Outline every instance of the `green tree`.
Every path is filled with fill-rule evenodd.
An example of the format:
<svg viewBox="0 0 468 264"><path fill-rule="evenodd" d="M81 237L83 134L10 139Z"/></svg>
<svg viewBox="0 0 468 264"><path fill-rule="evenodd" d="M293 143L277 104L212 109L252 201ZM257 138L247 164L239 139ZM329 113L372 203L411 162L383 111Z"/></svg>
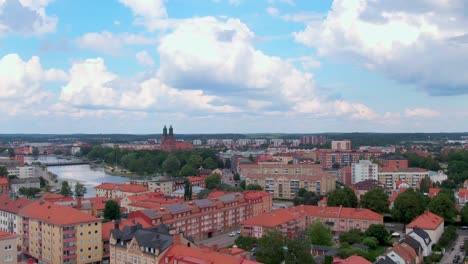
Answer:
<svg viewBox="0 0 468 264"><path fill-rule="evenodd" d="M340 164L338 163L334 163L333 165L332 163L332 168L335 169L340 169Z"/></svg>
<svg viewBox="0 0 468 264"><path fill-rule="evenodd" d="M32 155L34 156L38 156L40 153L39 154L39 149L37 147L33 147L32 151Z"/></svg>
<svg viewBox="0 0 468 264"><path fill-rule="evenodd" d="M39 178L40 182L40 188L45 188L48 184L48 183L42 176Z"/></svg>
<svg viewBox="0 0 468 264"><path fill-rule="evenodd" d="M365 237L362 242L362 244L367 246L371 249L376 249L378 247L379 243L379 241L374 237Z"/></svg>
<svg viewBox="0 0 468 264"><path fill-rule="evenodd" d="M242 182L241 180L240 187L245 190L246 188L246 183L244 179Z"/></svg>
<svg viewBox="0 0 468 264"><path fill-rule="evenodd" d="M224 164L224 168L229 169L231 169L231 159L227 158L229 159L226 159Z"/></svg>
<svg viewBox="0 0 468 264"><path fill-rule="evenodd" d="M254 184L250 184L246 186L246 190L258 190L260 191L264 189L259 185Z"/></svg>
<svg viewBox="0 0 468 264"><path fill-rule="evenodd" d="M394 207L392 211L392 215L393 215L395 219L404 223L408 223L416 217L424 212L426 206L425 199L421 193L414 191L411 187L399 195L394 202Z"/></svg>
<svg viewBox="0 0 468 264"><path fill-rule="evenodd" d="M252 162L254 162L254 158L252 154L251 153L248 157L248 159Z"/></svg>
<svg viewBox="0 0 468 264"><path fill-rule="evenodd" d="M331 246L333 245L332 240L332 234L330 229L321 222L314 222L309 228L307 232L308 238L309 236L310 242L314 245Z"/></svg>
<svg viewBox="0 0 468 264"><path fill-rule="evenodd" d="M28 188L24 187L22 187L18 190L19 192L19 193L27 197L28 198L35 198L35 195L41 191L40 188L32 187Z"/></svg>
<svg viewBox="0 0 468 264"><path fill-rule="evenodd" d="M72 191L70 186L68 182L69 181L62 181L61 186L60 194L66 197L72 196L73 195L73 191Z"/></svg>
<svg viewBox="0 0 468 264"><path fill-rule="evenodd" d="M339 239L341 243L349 243L347 244L361 243L361 242L364 238L364 233L357 229L352 229L347 232L340 234Z"/></svg>
<svg viewBox="0 0 468 264"><path fill-rule="evenodd" d="M450 197L448 194L440 192L440 193L435 196L431 201L428 206L429 211L430 211L435 214L444 218L445 222L449 223L453 223L455 218L457 214L457 211L455 207L455 203Z"/></svg>
<svg viewBox="0 0 468 264"><path fill-rule="evenodd" d="M195 168L199 168L202 164L203 159L202 158L199 154L195 153L192 153L189 158L187 164L188 164Z"/></svg>
<svg viewBox="0 0 468 264"><path fill-rule="evenodd" d="M211 189L215 188L217 185L221 183L221 178L219 174L210 174L205 180L205 182L206 188Z"/></svg>
<svg viewBox="0 0 468 264"><path fill-rule="evenodd" d="M197 194L197 199L203 199L207 197L212 191L211 189L206 189L208 188L204 189Z"/></svg>
<svg viewBox="0 0 468 264"><path fill-rule="evenodd" d="M209 157L203 160L203 167L207 169L216 169L218 166L217 162L211 157Z"/></svg>
<svg viewBox="0 0 468 264"><path fill-rule="evenodd" d="M249 252L256 246L257 242L258 242L256 238L252 237L248 237L240 235L234 242L237 247L245 250Z"/></svg>
<svg viewBox="0 0 468 264"><path fill-rule="evenodd" d="M464 225L468 225L468 208L467 204L468 204L467 202L462 209L460 213L461 219L461 223Z"/></svg>
<svg viewBox="0 0 468 264"><path fill-rule="evenodd" d="M372 237L378 240L379 245L383 245L387 244L387 241L389 237L389 234L385 226L378 224L371 224L368 229L364 233L366 237Z"/></svg>
<svg viewBox="0 0 468 264"><path fill-rule="evenodd" d="M345 187L341 189L337 189L333 191L328 194L327 205L330 206L339 206L356 208L357 206L357 197L353 190L349 187Z"/></svg>
<svg viewBox="0 0 468 264"><path fill-rule="evenodd" d="M419 189L421 193L429 193L429 190L432 186L432 184L430 179L427 175L426 177L422 179L420 183L420 187Z"/></svg>
<svg viewBox="0 0 468 264"><path fill-rule="evenodd" d="M179 172L180 166L181 164L179 160L175 155L171 154L167 157L167 158L162 164L163 171L168 174L172 176L177 176L178 170Z"/></svg>
<svg viewBox="0 0 468 264"><path fill-rule="evenodd" d="M187 179L185 180L184 191L184 200L187 201L192 200L192 186L189 180Z"/></svg>
<svg viewBox="0 0 468 264"><path fill-rule="evenodd" d="M185 164L181 169L179 173L179 175L184 177L188 176L192 176L200 174L198 173L200 172L189 164Z"/></svg>
<svg viewBox="0 0 468 264"><path fill-rule="evenodd" d="M311 264L315 263L314 259L310 253L310 245L299 240L287 239L286 241L285 264L299 264L306 263Z"/></svg>
<svg viewBox="0 0 468 264"><path fill-rule="evenodd" d="M284 246L285 239L282 234L278 232L273 231L261 237L258 241L256 251L256 260L262 263L276 264L280 264L284 261L285 257Z"/></svg>
<svg viewBox="0 0 468 264"><path fill-rule="evenodd" d="M75 196L78 197L78 196L82 197L86 194L87 190L85 186L81 183L80 182L76 182L75 186L74 191Z"/></svg>
<svg viewBox="0 0 468 264"><path fill-rule="evenodd" d="M381 189L374 189L367 191L361 198L360 205L364 208L366 208L373 211L381 214L385 213L389 211L389 198L385 191Z"/></svg>
<svg viewBox="0 0 468 264"><path fill-rule="evenodd" d="M105 204L105 208L103 212L104 219L107 221L116 220L120 220L121 216L121 212L119 204L116 201L112 200L108 200Z"/></svg>
<svg viewBox="0 0 468 264"><path fill-rule="evenodd" d="M0 166L0 177L8 177L8 168L7 170L6 166Z"/></svg>

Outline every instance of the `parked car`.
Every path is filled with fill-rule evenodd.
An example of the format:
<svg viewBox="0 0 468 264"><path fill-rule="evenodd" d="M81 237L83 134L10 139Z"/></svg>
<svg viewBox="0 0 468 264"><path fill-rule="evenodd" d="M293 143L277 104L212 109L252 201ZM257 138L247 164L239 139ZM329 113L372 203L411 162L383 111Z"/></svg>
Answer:
<svg viewBox="0 0 468 264"><path fill-rule="evenodd" d="M236 233L234 232L232 232L228 234L230 235L228 236L232 237L236 235Z"/></svg>
<svg viewBox="0 0 468 264"><path fill-rule="evenodd" d="M389 223L387 223L383 226L388 227L393 227L396 225Z"/></svg>
<svg viewBox="0 0 468 264"><path fill-rule="evenodd" d="M241 230L239 230L241 229L237 230L237 234L241 234Z"/></svg>

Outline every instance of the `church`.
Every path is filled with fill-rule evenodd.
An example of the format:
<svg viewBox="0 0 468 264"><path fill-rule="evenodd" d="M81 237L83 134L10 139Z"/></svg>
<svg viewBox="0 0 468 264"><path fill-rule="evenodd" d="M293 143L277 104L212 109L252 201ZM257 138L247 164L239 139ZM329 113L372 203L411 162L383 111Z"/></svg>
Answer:
<svg viewBox="0 0 468 264"><path fill-rule="evenodd" d="M168 152L176 150L190 150L194 149L192 143L188 142L181 141L177 141L173 132L173 128L171 124L169 128L169 133L166 126L164 126L163 131L162 137L161 138L161 142L160 149L164 151L168 151Z"/></svg>

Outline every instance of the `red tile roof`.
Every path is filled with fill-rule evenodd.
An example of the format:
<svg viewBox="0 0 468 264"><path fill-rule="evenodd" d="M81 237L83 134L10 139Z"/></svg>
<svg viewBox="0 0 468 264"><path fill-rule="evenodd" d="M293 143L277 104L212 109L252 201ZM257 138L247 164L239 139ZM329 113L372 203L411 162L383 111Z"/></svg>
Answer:
<svg viewBox="0 0 468 264"><path fill-rule="evenodd" d="M443 218L439 216L428 211L425 211L425 212L416 218L409 224L408 224L407 228L419 228L423 229L434 230L441 224L443 224L444 220Z"/></svg>
<svg viewBox="0 0 468 264"><path fill-rule="evenodd" d="M430 198L432 198L436 196L441 190L440 188L429 188L429 194L428 194Z"/></svg>
<svg viewBox="0 0 468 264"><path fill-rule="evenodd" d="M101 211L105 209L105 203L109 200L113 200L120 204L121 198L118 198L110 199L106 197L91 197L89 198L84 198L83 201L86 200L90 201L94 206L96 210Z"/></svg>
<svg viewBox="0 0 468 264"><path fill-rule="evenodd" d="M135 218L120 221L119 225L119 229L122 230L126 226L132 226L136 224L141 224L143 228L147 228L153 226L142 219L142 218L137 217ZM110 238L111 232L114 228L116 223L112 222L105 222L107 223L102 223L102 240L107 242Z"/></svg>
<svg viewBox="0 0 468 264"><path fill-rule="evenodd" d="M371 264L373 263L364 258L360 256L354 255L355 256L351 256L345 259L337 259L333 261L333 264Z"/></svg>
<svg viewBox="0 0 468 264"><path fill-rule="evenodd" d="M206 249L199 249L192 247L188 247L184 245L172 245L168 250L164 256L160 259L159 263L170 264L174 264L176 259L178 263L212 264L220 264L218 263L227 264L259 264L259 262L248 260L241 257L227 255L219 253ZM167 256L170 261L165 262Z"/></svg>
<svg viewBox="0 0 468 264"><path fill-rule="evenodd" d="M187 177L188 180L193 183L193 182L200 181L204 181L205 179L204 177L194 176L191 176Z"/></svg>
<svg viewBox="0 0 468 264"><path fill-rule="evenodd" d="M66 206L57 205L47 201L39 200L34 202L19 212L20 215L39 220L44 222L49 223L56 225L70 225L80 223L101 221L95 217L76 209Z"/></svg>
<svg viewBox="0 0 468 264"><path fill-rule="evenodd" d="M148 191L148 188L142 185L134 184L127 184L109 183L103 183L99 185L94 188L108 190L119 190L123 192L133 193L146 192Z"/></svg>
<svg viewBox="0 0 468 264"><path fill-rule="evenodd" d="M16 214L23 208L34 202L32 200L21 198L16 199L16 201L10 197L6 194L4 194L0 196L0 210L15 214Z"/></svg>
<svg viewBox="0 0 468 264"><path fill-rule="evenodd" d="M0 177L0 185L3 185L8 184L8 178L4 177Z"/></svg>
<svg viewBox="0 0 468 264"><path fill-rule="evenodd" d="M17 234L7 233L9 232L0 231L0 240L12 238L15 238L19 236Z"/></svg>
<svg viewBox="0 0 468 264"><path fill-rule="evenodd" d="M461 200L462 197L465 201L466 200L468 199L468 189L466 188L461 188L459 189L459 193L458 195Z"/></svg>
<svg viewBox="0 0 468 264"><path fill-rule="evenodd" d="M392 250L401 257L407 261L407 263L413 263L415 260L417 256L417 255L414 249L408 245L404 243L402 244L396 244L388 251Z"/></svg>
<svg viewBox="0 0 468 264"><path fill-rule="evenodd" d="M265 197L272 196L272 194L264 191L244 191L242 193L246 199L256 199Z"/></svg>
<svg viewBox="0 0 468 264"><path fill-rule="evenodd" d="M231 192L219 191L215 189L207 196L210 198L214 198L225 195L230 193Z"/></svg>
<svg viewBox="0 0 468 264"><path fill-rule="evenodd" d="M275 227L288 222L296 219L300 217L304 217L307 212L299 210L294 210L293 208L289 208L276 210L271 212L258 215L245 221L241 222L241 225L256 226L271 227Z"/></svg>

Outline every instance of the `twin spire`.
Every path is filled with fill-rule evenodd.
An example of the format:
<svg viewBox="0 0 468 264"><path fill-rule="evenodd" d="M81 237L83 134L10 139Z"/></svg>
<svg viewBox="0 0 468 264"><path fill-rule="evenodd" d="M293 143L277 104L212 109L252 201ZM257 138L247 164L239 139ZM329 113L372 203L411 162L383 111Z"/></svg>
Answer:
<svg viewBox="0 0 468 264"><path fill-rule="evenodd" d="M163 132L163 136L174 136L173 132L173 128L172 125L170 125L169 130L169 135L168 133L166 125L164 125Z"/></svg>

